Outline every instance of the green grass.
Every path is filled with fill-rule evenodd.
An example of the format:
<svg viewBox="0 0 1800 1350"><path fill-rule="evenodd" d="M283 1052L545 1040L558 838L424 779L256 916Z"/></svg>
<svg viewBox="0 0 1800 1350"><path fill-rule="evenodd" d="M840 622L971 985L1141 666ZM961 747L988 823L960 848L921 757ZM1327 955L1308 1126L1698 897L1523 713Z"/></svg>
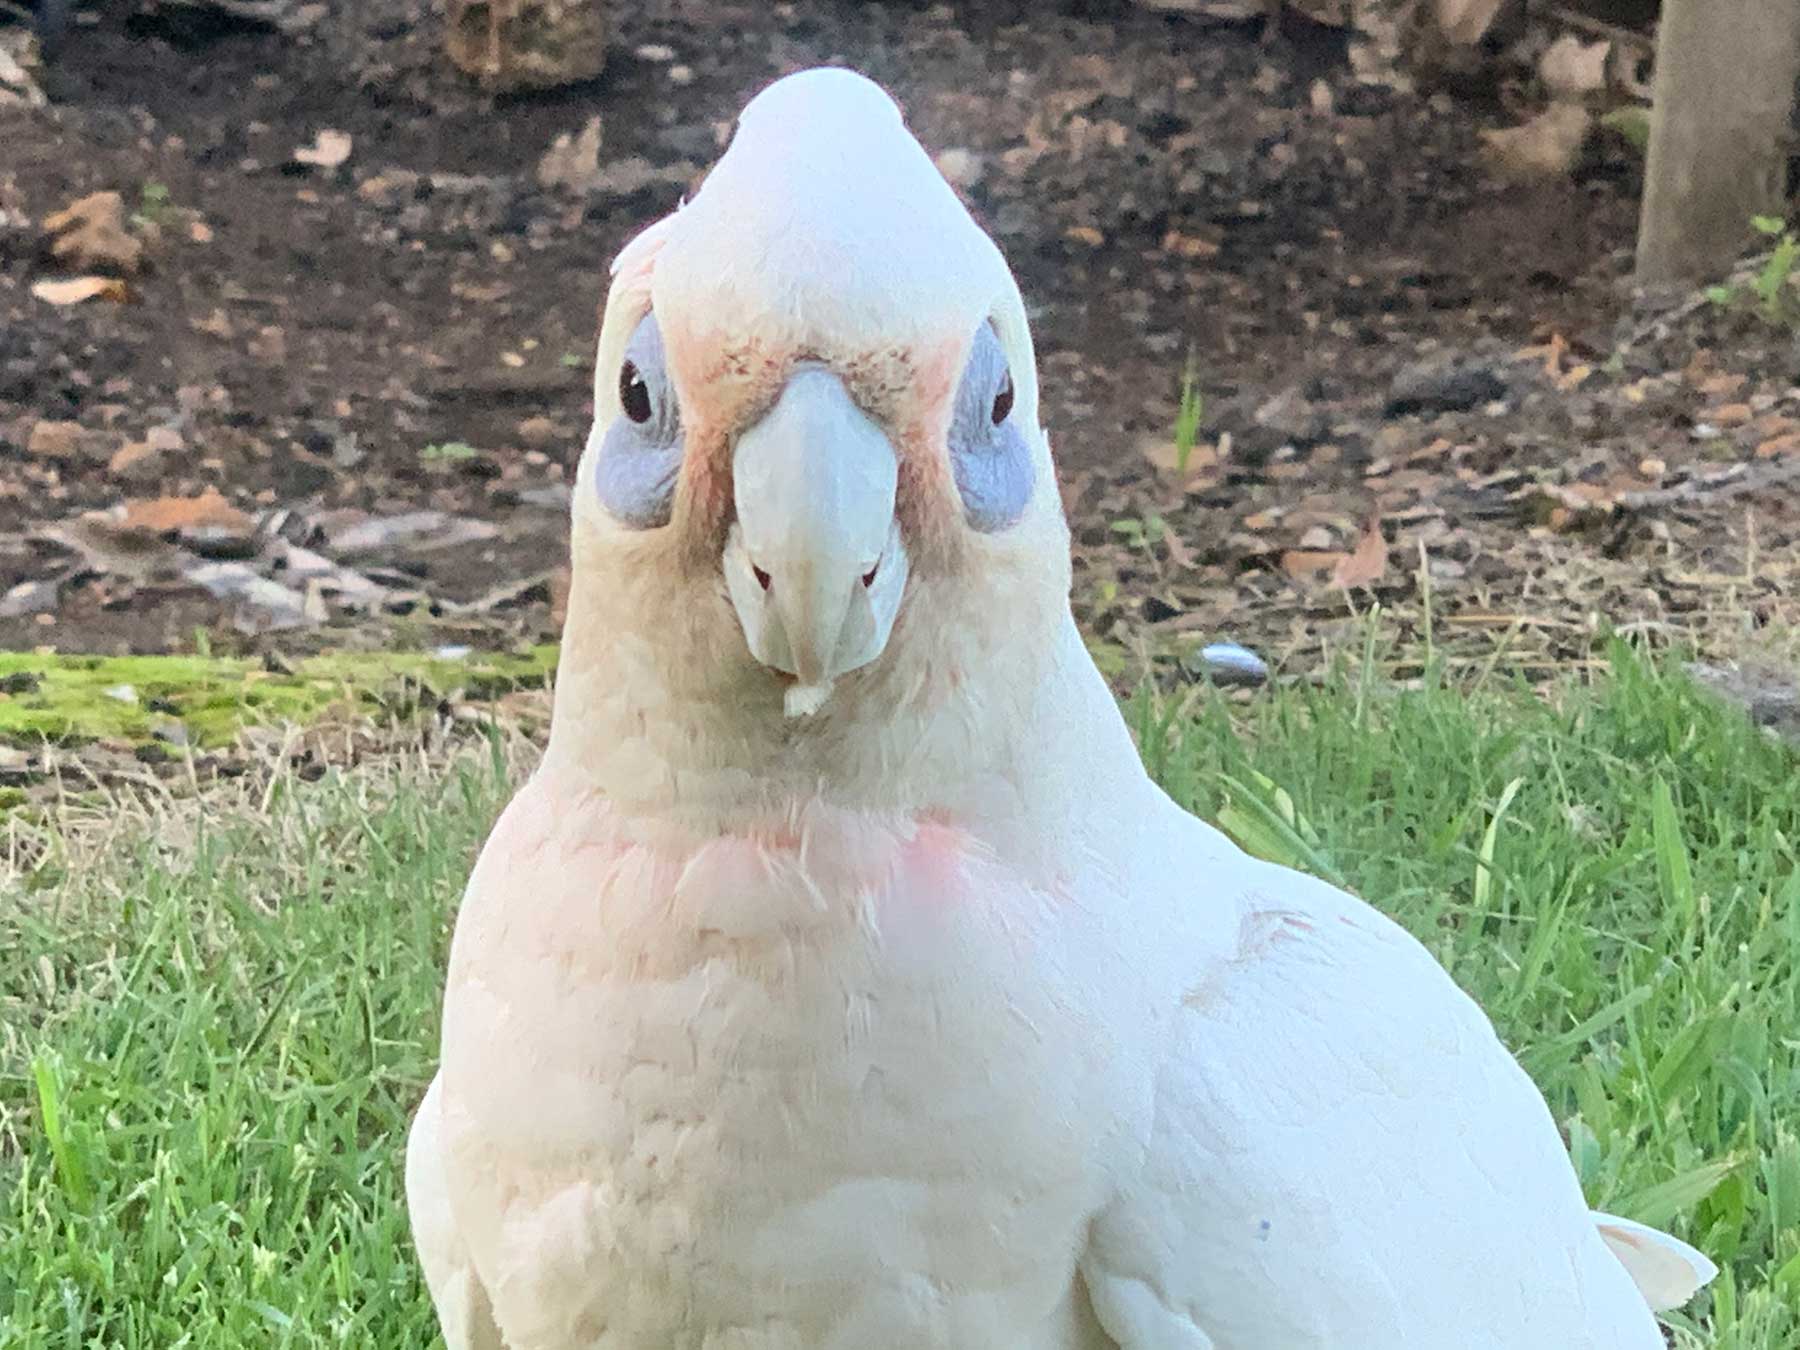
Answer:
<svg viewBox="0 0 1800 1350"><path fill-rule="evenodd" d="M412 1261L395 1168L406 1119L430 1074L435 1000L450 915L478 837L502 793L497 771L465 758L435 780L336 773L309 787L289 777L275 782L264 817L249 796L240 810L196 812L101 867L66 866L73 879L37 892L23 885L0 901L0 1300L0 1347L428 1346L434 1328Z"/></svg>
<svg viewBox="0 0 1800 1350"><path fill-rule="evenodd" d="M432 1343L430 1312L413 1265L400 1203L399 1150L406 1119L429 1074L447 925L472 851L507 790L504 755L484 746L443 765L366 767L306 785L285 778L230 802L147 821L139 844L84 850L80 827L47 873L64 879L0 893L0 1347L417 1347ZM1402 918L1485 1004L1548 1095L1593 1203L1672 1228L1714 1252L1726 1269L1713 1289L1677 1320L1685 1343L1727 1350L1780 1350L1800 1342L1800 884L1800 762L1686 686L1621 653L1613 680L1545 702L1524 688L1394 690L1352 675L1234 705L1206 692L1130 704L1149 763L1180 799L1218 818L1258 851L1341 878Z"/></svg>
<svg viewBox="0 0 1800 1350"><path fill-rule="evenodd" d="M0 652L0 741L28 746L44 740L70 744L102 739L144 741L178 723L192 746L213 747L229 743L244 726L260 723L309 723L334 708L390 713L457 688L477 697L515 687L543 684L554 666L556 648L544 644L519 653L473 652L457 661L414 652L337 653L300 659L279 670L250 659L207 655L96 656Z"/></svg>

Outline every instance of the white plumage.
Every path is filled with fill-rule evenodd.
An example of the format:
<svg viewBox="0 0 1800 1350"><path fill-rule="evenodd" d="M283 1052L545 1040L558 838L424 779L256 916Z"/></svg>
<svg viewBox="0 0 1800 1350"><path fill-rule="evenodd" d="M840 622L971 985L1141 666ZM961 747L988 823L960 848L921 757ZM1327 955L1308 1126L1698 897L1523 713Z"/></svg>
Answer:
<svg viewBox="0 0 1800 1350"><path fill-rule="evenodd" d="M994 1347L1153 1350L1660 1350L1652 1309L1682 1302L1713 1270L1692 1248L1628 1222L1589 1214L1549 1112L1481 1014L1418 944L1368 906L1320 882L1249 858L1154 787L1069 615L1067 546L1021 301L1009 273L876 87L845 71L813 71L765 90L696 200L634 241L619 261L599 346L596 426L575 489L572 592L550 749L487 841L458 920L446 990L441 1069L413 1127L406 1178L417 1243L450 1350ZM679 404L682 464L665 525L642 529L606 503L641 482L606 459L636 453L621 398L635 377ZM845 393L886 439L895 466L839 483L796 428L846 425ZM973 389L961 374L985 322L1002 345L1011 383ZM766 568L753 548L722 571L745 515L799 543ZM668 371L622 369L629 336L650 315L658 325ZM1019 512L974 511L969 494L1030 487ZM735 483L731 465L748 438L759 473ZM794 707L792 667L821 676ZM806 406L764 424L786 389ZM905 563L904 586L880 591L881 569ZM857 532L825 530L835 510L855 513Z"/></svg>

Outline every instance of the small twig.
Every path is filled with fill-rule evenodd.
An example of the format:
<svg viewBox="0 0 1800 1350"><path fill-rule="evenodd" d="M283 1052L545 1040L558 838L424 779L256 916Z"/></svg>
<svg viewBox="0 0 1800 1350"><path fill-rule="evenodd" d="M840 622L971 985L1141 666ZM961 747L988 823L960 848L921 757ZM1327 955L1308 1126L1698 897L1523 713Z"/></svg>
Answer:
<svg viewBox="0 0 1800 1350"><path fill-rule="evenodd" d="M1488 613L1477 612L1448 615L1442 621L1451 625L1490 627L1522 627L1580 632L1589 631L1583 623L1528 614Z"/></svg>
<svg viewBox="0 0 1800 1350"><path fill-rule="evenodd" d="M1717 288L1710 284L1697 290L1677 306L1654 314L1635 330L1618 348L1622 351L1632 348L1659 329L1677 323L1715 300L1711 293ZM1735 287L1745 282L1762 270L1773 256L1774 250L1770 249L1740 259L1726 279L1730 286Z"/></svg>
<svg viewBox="0 0 1800 1350"><path fill-rule="evenodd" d="M1699 290L1679 305L1672 309L1660 312L1653 316L1632 333L1621 346L1623 350L1632 348L1659 330L1679 322L1711 302L1706 290Z"/></svg>
<svg viewBox="0 0 1800 1350"><path fill-rule="evenodd" d="M153 0L152 8L181 8L213 11L244 22L265 24L286 31L294 22L295 0Z"/></svg>
<svg viewBox="0 0 1800 1350"><path fill-rule="evenodd" d="M1718 501L1774 486L1800 476L1800 457L1772 461L1766 466L1746 468L1742 471L1706 480L1692 480L1667 488L1624 493L1616 499L1616 506L1623 511L1638 511L1702 500Z"/></svg>
<svg viewBox="0 0 1800 1350"><path fill-rule="evenodd" d="M1574 29L1629 45L1654 55L1655 40L1652 35L1607 22L1560 4L1528 3L1527 12L1553 21Z"/></svg>

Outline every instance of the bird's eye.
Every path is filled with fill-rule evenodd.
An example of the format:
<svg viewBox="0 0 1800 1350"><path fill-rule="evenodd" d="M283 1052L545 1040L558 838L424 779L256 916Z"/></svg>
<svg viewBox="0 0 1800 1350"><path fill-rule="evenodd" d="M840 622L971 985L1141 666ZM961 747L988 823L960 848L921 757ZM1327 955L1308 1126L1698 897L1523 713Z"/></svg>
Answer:
<svg viewBox="0 0 1800 1350"><path fill-rule="evenodd" d="M630 528L651 529L669 524L682 463L684 442L679 403L670 381L660 333L654 314L645 314L634 329L619 360L617 392L622 415L595 422L595 433L602 438L595 448L594 483L602 503L615 520Z"/></svg>
<svg viewBox="0 0 1800 1350"><path fill-rule="evenodd" d="M619 395L622 408L626 416L634 423L643 424L649 422L654 411L648 386L634 362L627 360L622 365L619 380Z"/></svg>
<svg viewBox="0 0 1800 1350"><path fill-rule="evenodd" d="M991 421L997 427L1005 422L1013 407L1014 399L1014 387L1009 371L1001 388L994 398L991 411Z"/></svg>

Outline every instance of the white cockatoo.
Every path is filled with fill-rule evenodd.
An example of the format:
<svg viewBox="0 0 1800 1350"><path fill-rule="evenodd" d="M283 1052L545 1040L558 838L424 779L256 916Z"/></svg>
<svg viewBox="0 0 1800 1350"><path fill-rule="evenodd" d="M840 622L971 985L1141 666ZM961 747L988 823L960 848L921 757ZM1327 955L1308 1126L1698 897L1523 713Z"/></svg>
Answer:
<svg viewBox="0 0 1800 1350"><path fill-rule="evenodd" d="M1589 1211L1546 1105L1477 1008L1413 938L1331 885L1249 857L1154 787L1070 616L1068 548L1021 296L1007 267L874 83L830 68L784 78L754 98L698 197L633 240L617 261L598 346L595 423L573 492L572 588L548 752L487 840L456 923L443 1016L441 1068L418 1113L406 1159L411 1222L450 1350L897 1350L901 1347L1172 1350L1661 1350L1653 1309L1685 1301L1714 1267L1667 1235Z"/></svg>

